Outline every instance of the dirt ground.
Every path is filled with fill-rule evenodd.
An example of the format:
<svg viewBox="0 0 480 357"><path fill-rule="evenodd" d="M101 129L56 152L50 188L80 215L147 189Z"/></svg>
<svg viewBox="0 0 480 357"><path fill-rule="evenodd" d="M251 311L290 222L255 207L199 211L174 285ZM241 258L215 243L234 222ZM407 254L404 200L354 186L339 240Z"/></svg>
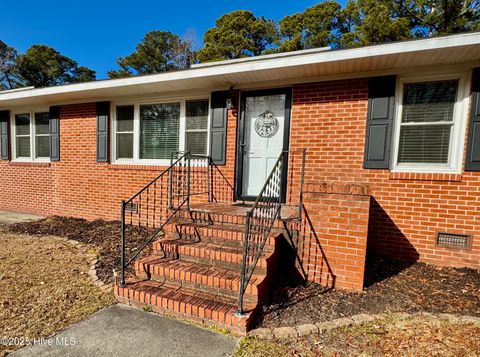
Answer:
<svg viewBox="0 0 480 357"><path fill-rule="evenodd" d="M113 283L113 269L119 272L120 260L120 222L116 221L106 221L102 220L88 221L83 219L60 217L54 216L39 221L11 224L5 227L8 232L21 234L25 234L39 236L49 235L61 237L92 245L97 248L99 255L97 266L97 276L105 283ZM139 227L127 227L127 236L130 238L126 242L127 255L141 245L150 232L147 229ZM130 272L133 272L133 266L130 266Z"/></svg>
<svg viewBox="0 0 480 357"><path fill-rule="evenodd" d="M393 312L416 312L449 313L476 316L480 316L480 274L479 270L467 269L441 268L421 263L414 264L372 257L367 262L367 286L363 293L355 293L338 290L329 290L317 284L302 285L291 281L287 282L279 282L271 300L263 308L263 314L257 322L257 327L274 327L298 325L308 323L326 321L341 317L351 316L362 313L373 314Z"/></svg>
<svg viewBox="0 0 480 357"><path fill-rule="evenodd" d="M94 285L88 274L91 262L97 252L85 246L74 245L64 239L49 236L37 237L7 233L0 230L0 335L2 339L0 346L0 356L21 347L18 339L29 339L47 337L85 318L92 313L114 302L113 295L110 291L104 292ZM4 338L18 338L12 347L5 343Z"/></svg>
<svg viewBox="0 0 480 357"><path fill-rule="evenodd" d="M318 356L342 357L357 356L436 356L447 357L480 356L480 326L472 324L459 324L436 318L421 316L400 320L393 317L374 321L368 324L337 329L324 334L291 341L263 341L252 338L246 338L241 341L234 357L268 357L293 356L297 357Z"/></svg>

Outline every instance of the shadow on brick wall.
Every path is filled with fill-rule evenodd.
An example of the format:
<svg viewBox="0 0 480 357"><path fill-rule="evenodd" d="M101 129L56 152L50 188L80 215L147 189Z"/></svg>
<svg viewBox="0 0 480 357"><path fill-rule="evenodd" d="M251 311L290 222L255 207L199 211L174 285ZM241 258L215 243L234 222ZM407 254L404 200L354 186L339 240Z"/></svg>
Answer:
<svg viewBox="0 0 480 357"><path fill-rule="evenodd" d="M332 270L331 266L327 259L326 255L306 208L302 205L302 220L301 225L294 223L286 227L286 239L291 247L291 266L295 266L297 275L304 281L313 281L324 286L331 288L335 287L335 283L336 277Z"/></svg>
<svg viewBox="0 0 480 357"><path fill-rule="evenodd" d="M386 211L374 197L371 196L369 225L367 243L367 256L365 274L365 287L384 280L396 275L412 265L419 260L419 253L400 229L390 217Z"/></svg>

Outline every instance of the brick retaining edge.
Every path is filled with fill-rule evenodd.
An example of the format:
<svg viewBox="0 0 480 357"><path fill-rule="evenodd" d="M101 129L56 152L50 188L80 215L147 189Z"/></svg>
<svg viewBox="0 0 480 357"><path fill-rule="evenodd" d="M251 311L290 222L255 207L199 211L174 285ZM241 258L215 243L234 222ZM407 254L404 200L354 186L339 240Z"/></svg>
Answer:
<svg viewBox="0 0 480 357"><path fill-rule="evenodd" d="M92 281L94 285L101 289L101 290L105 292L109 291L113 291L113 284L107 284L102 281L97 275L97 270L96 270L98 262L97 256L96 254L88 253L91 257L91 263L89 269L88 274ZM82 247L86 249L88 248L90 249L92 248L78 241L72 240L65 238L60 238L73 246Z"/></svg>
<svg viewBox="0 0 480 357"><path fill-rule="evenodd" d="M267 340L280 339L291 339L313 335L320 335L328 331L339 328L344 327L366 324L375 320L394 317L394 318L403 320L409 318L417 316L434 317L447 321L460 324L473 323L480 326L480 318L469 316L459 316L445 313L435 314L421 312L412 314L407 313L379 314L369 315L364 313L348 317L340 318L325 322L312 324L307 324L291 327L263 328L259 328L249 331L248 336L254 337Z"/></svg>

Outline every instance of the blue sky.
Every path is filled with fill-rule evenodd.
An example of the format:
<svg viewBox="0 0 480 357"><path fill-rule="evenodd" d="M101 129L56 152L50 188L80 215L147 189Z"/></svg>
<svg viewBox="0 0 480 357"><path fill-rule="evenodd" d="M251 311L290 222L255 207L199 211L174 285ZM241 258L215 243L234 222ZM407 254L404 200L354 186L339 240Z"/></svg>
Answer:
<svg viewBox="0 0 480 357"><path fill-rule="evenodd" d="M97 71L97 79L105 78L108 70L116 68L115 61L117 57L130 54L146 32L153 30L167 30L182 35L189 31L195 31L200 42L204 31L213 26L215 20L223 14L238 9L245 9L253 11L255 15L277 20L286 15L301 11L319 2L312 0L200 0L167 1L141 0L133 1L119 0L45 1L33 0L21 0L17 1L2 1L2 18L0 22L0 39L23 53L31 44L45 44L55 48L65 55L75 60L81 65L87 66Z"/></svg>

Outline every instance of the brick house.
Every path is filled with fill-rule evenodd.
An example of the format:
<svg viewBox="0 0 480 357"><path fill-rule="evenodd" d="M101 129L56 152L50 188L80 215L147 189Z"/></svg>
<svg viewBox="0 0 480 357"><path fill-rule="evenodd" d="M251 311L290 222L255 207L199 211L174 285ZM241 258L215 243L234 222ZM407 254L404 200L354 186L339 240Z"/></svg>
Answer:
<svg viewBox="0 0 480 357"><path fill-rule="evenodd" d="M0 92L0 183L0 209L95 219L122 220L122 271L126 270L126 282L120 276L115 292L119 300L136 305L151 305L155 311L173 313L202 321L245 330L262 298L267 295L270 278L280 266L287 264L277 252L287 242L288 262L307 280L343 289L362 290L367 250L389 257L446 266L480 268L480 32L339 50L324 48L195 65L183 71L46 88L30 88ZM133 251L128 248L133 228L142 231L146 238ZM128 276L130 266L135 266L136 277Z"/></svg>

